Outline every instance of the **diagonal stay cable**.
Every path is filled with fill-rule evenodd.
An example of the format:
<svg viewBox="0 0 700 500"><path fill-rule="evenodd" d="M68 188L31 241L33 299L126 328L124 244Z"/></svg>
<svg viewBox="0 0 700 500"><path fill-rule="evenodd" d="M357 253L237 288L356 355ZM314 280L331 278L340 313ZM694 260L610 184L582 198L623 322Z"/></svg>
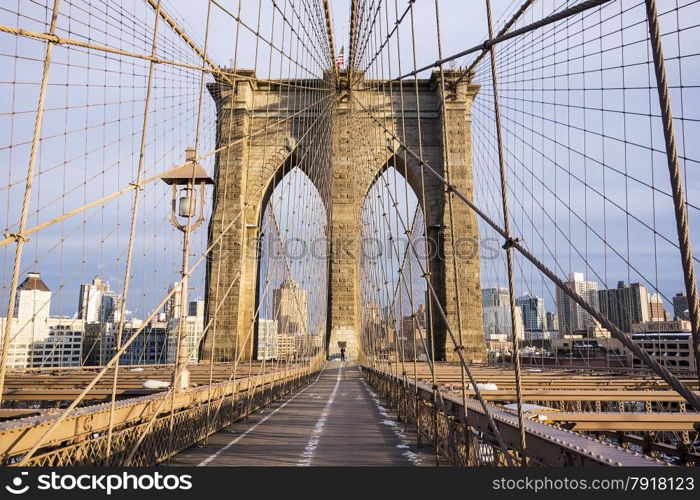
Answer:
<svg viewBox="0 0 700 500"><path fill-rule="evenodd" d="M488 50L491 46L562 20L590 9L604 4L612 0L586 0L560 12L551 15L521 28L485 41L483 43L431 63L407 73L386 81L361 88L360 90L368 90L380 86L384 86L393 82L402 80L411 76L417 75L422 72L428 70L478 51Z"/></svg>

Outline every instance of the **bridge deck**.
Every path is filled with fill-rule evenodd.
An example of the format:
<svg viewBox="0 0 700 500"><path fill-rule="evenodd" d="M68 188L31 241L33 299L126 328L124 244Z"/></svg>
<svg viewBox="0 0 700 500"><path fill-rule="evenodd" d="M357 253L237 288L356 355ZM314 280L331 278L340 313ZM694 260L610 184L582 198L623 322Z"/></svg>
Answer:
<svg viewBox="0 0 700 500"><path fill-rule="evenodd" d="M170 465L245 466L391 466L432 465L434 461L431 448L416 449L386 412L362 378L358 365L351 363L333 363L327 365L315 382L286 399L251 416L247 422L240 422L210 437L207 444L192 447L172 459Z"/></svg>

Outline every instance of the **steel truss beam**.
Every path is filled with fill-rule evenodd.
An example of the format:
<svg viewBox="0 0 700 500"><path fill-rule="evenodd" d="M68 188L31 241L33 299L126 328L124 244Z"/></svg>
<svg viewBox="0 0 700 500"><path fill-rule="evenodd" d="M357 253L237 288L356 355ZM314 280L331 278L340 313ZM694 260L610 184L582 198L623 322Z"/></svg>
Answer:
<svg viewBox="0 0 700 500"><path fill-rule="evenodd" d="M528 447L527 451L528 461L550 466L666 466L665 462L564 429L528 419L525 423ZM479 403L471 398L467 399L467 407L463 406L461 396L443 395L444 409L438 411L448 418L466 425L474 433L481 436L482 441L491 434L486 414ZM428 405L433 399L434 392L429 384L412 380L405 381L401 377L367 368L363 368L369 380L373 385L387 387L392 391L406 390L411 392L410 398L417 398ZM489 411L509 449L515 451L519 451L520 437L517 416L493 405ZM438 436L438 439L447 440L447 436Z"/></svg>

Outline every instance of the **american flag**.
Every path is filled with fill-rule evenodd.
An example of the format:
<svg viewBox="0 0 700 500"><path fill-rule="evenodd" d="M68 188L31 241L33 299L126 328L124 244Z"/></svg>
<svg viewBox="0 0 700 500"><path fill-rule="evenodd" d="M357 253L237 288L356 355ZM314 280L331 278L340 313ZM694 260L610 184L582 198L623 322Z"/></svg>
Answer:
<svg viewBox="0 0 700 500"><path fill-rule="evenodd" d="M344 65L344 46L343 46L340 51L336 58L336 66L340 68L341 67Z"/></svg>

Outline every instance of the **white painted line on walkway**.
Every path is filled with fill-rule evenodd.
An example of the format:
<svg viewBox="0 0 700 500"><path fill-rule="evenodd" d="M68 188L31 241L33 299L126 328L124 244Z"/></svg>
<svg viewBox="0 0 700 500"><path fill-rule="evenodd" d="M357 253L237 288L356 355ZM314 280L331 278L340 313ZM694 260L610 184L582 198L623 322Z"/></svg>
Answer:
<svg viewBox="0 0 700 500"><path fill-rule="evenodd" d="M359 378L362 384L369 395L370 399L374 402L381 419L380 424L389 426L399 440L400 444L396 447L407 450L401 454L413 465L419 465L421 462L421 457L411 451L406 435L401 430L396 421L389 417L385 407L381 403L376 393L371 388L364 378Z"/></svg>
<svg viewBox="0 0 700 500"><path fill-rule="evenodd" d="M335 397L341 380L343 369L341 364L336 380L336 383L322 412L315 426L311 436L306 446L301 458L297 464L297 466L310 466L314 454L317 447Z"/></svg>
<svg viewBox="0 0 700 500"><path fill-rule="evenodd" d="M217 457L237 443L246 436L255 430L258 426L262 424L292 401L298 396L317 383L319 379L326 367L326 364L322 369L315 380L286 401L243 433L235 438L225 446L221 448L198 464L199 467L206 466Z"/></svg>

